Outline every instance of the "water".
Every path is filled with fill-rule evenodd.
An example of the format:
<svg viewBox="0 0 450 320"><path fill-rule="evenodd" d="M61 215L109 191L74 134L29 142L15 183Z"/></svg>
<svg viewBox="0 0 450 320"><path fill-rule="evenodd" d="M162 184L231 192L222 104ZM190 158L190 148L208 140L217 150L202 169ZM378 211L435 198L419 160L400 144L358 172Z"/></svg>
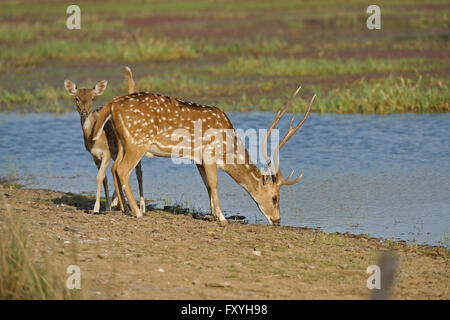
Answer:
<svg viewBox="0 0 450 320"><path fill-rule="evenodd" d="M322 115L312 114L297 134L285 145L280 156L281 167L285 175L292 169L305 171L304 177L297 185L282 187L281 195L282 225L318 227L327 232L365 233L372 236L422 243L447 245L450 219L450 114L424 115L409 114L395 115ZM13 115L1 114L0 119L0 176L6 176L15 169L20 175L21 181L29 187L93 194L96 188L95 178L97 170L89 153L85 151L78 115L73 113L59 116L45 114ZM200 210L209 211L209 204L207 192L194 165L178 165L166 158L143 159L143 164L145 196L161 207L165 202L178 203ZM225 216L237 213L246 216L250 223L265 223L265 219L245 191L224 173L219 172L219 190L221 203ZM255 112L251 113L229 113L230 118L236 128L267 128L275 114ZM135 175L131 174L131 182L134 193L138 195ZM285 118L279 124L280 129L287 128L289 119ZM110 185L113 190L111 176L108 172Z"/></svg>

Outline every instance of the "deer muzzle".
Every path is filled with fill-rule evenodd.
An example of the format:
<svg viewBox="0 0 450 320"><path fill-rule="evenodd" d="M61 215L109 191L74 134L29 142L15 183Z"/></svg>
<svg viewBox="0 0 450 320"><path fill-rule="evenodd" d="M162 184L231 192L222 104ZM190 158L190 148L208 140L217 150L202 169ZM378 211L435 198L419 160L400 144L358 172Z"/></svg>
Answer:
<svg viewBox="0 0 450 320"><path fill-rule="evenodd" d="M280 218L278 219L271 219L272 224L275 226L279 226L280 224Z"/></svg>

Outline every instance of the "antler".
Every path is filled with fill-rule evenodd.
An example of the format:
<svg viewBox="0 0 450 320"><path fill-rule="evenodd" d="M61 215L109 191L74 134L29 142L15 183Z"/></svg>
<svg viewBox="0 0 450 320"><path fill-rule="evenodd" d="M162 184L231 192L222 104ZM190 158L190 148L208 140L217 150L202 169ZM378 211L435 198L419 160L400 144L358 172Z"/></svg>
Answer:
<svg viewBox="0 0 450 320"><path fill-rule="evenodd" d="M302 120L293 128L294 116L291 121L288 132L277 147L273 155L273 164L267 153L267 142L270 135L272 131L286 112L289 107L301 88L300 85L292 95L285 106L282 110L278 112L273 122L269 128L265 137L262 147L263 155L266 160L271 171L273 176L275 176L275 181L280 185L290 185L294 184L300 180L303 175L303 171L296 179L290 180L294 173L293 169L286 180L284 178L279 167L279 153L281 149L284 145L292 136L303 124L307 118L310 112L312 104L316 96L315 93L310 102L307 110Z"/></svg>

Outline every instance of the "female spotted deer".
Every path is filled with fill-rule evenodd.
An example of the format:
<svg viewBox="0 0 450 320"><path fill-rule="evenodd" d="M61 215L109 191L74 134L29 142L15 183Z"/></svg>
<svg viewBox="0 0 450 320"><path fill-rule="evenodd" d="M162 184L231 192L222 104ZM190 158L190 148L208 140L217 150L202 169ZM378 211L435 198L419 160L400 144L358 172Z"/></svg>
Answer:
<svg viewBox="0 0 450 320"><path fill-rule="evenodd" d="M100 206L100 200L101 184L103 183L105 191L106 203L106 211L111 211L111 205L116 205L118 198L115 198L112 204L109 196L107 179L105 172L109 164L111 157L116 160L117 154L117 142L113 130L112 125L109 121L105 123L96 140L93 139L93 130L99 116L99 109L92 111L93 104L96 97L102 95L106 88L107 84L106 80L100 81L91 89L77 89L76 85L69 80L65 80L64 85L69 94L75 96L77 110L79 114L84 137L84 142L86 150L90 152L98 169L97 179L97 187L96 200L93 212L99 214ZM140 196L140 209L145 212L145 204L143 195L142 178L141 163L139 162L136 167L136 173L139 186ZM128 92L131 93L135 92L131 70L126 66L126 75L128 83ZM113 198L116 193L114 191Z"/></svg>
<svg viewBox="0 0 450 320"><path fill-rule="evenodd" d="M293 171L286 180L278 167L278 155L280 150L287 141L300 127L308 117L315 95L311 100L308 108L302 120L297 126L293 127L293 118L288 132L274 152L274 161L271 162L266 149L268 138L298 92L300 87L292 96L282 111L278 112L264 139L263 152L270 169L270 174L263 174L251 161L249 155L242 142L236 134L232 124L224 112L217 108L186 102L152 93L138 93L116 98L100 110L94 133L94 140L98 137L104 124L110 117L114 125L115 133L120 141L118 156L113 166L116 173L113 177L123 211L125 200L122 188L136 217L141 217L142 213L137 206L129 185L129 174L143 156L180 157L193 160L196 164L209 195L212 214L221 221L225 220L220 206L217 189L218 182L217 175L218 168L226 172L249 193L270 224L280 224L279 194L280 186L297 183L303 174L291 181Z"/></svg>

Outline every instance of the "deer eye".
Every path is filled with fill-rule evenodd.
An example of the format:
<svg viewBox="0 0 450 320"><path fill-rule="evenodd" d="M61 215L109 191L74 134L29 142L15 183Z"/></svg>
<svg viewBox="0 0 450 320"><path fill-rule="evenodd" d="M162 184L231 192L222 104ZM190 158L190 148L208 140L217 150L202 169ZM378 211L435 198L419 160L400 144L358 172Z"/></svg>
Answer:
<svg viewBox="0 0 450 320"><path fill-rule="evenodd" d="M79 98L77 97L75 98L76 102L79 102Z"/></svg>
<svg viewBox="0 0 450 320"><path fill-rule="evenodd" d="M272 199L273 203L276 204L277 202L277 196L273 196Z"/></svg>
<svg viewBox="0 0 450 320"><path fill-rule="evenodd" d="M91 101L94 101L95 98L92 98Z"/></svg>

